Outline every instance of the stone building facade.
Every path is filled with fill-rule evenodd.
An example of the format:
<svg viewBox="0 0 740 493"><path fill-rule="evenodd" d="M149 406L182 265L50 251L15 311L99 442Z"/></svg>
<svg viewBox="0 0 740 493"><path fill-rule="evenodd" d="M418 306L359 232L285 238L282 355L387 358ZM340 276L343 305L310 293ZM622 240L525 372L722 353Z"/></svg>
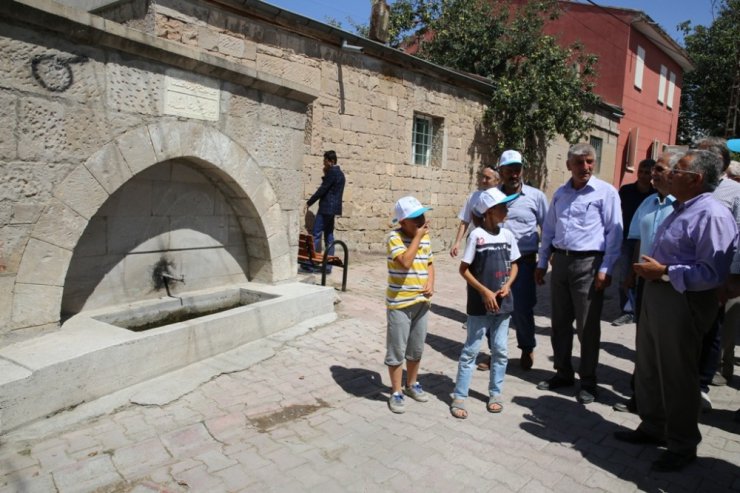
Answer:
<svg viewBox="0 0 740 493"><path fill-rule="evenodd" d="M444 250L455 236L458 210L475 184L475 173L481 164L495 159L480 122L492 87L485 81L440 67L374 42L254 0L59 0L22 0L0 4L0 65L5 76L0 86L0 332L0 345L58 328L65 317L84 310L161 296L162 284L152 273L163 271L185 278L185 285L175 283L174 290L194 290L250 280L277 283L295 278L298 234L311 220L304 201L320 185L323 152L334 148L347 178L344 215L338 219L337 234L355 252L382 253L395 199L411 193L430 206L434 249ZM549 194L562 183L564 155L557 145L548 156L549 173L543 189ZM594 131L608 146L615 139L613 120L606 111Z"/></svg>
<svg viewBox="0 0 740 493"><path fill-rule="evenodd" d="M158 1L154 2L84 2L101 8L94 14L46 0L6 2L0 8L0 62L5 77L0 86L0 174L0 335L4 344L58 328L65 317L84 310L160 296L164 293L152 275L159 266L187 281L173 289L194 290L250 280L277 283L295 278L298 234L305 219L305 198L319 185L323 150L336 149L347 178L345 215L339 222L340 235L355 251L381 251L395 199L409 193L434 207L435 240L440 246L454 234L456 211L473 185L475 170L486 157L487 145L478 128L489 85L387 48L257 2ZM426 122L425 165L413 164L413 135ZM343 50L342 43L363 43L363 52Z"/></svg>

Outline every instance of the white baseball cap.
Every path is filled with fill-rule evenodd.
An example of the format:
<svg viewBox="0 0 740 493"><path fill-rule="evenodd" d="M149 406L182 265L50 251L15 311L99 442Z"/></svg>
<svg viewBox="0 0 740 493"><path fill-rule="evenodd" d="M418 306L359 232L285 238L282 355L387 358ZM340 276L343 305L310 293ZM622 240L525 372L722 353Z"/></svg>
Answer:
<svg viewBox="0 0 740 493"><path fill-rule="evenodd" d="M519 194L514 194L507 196L497 188L492 188L481 192L474 207L475 212L481 217L487 210L496 205L509 202L515 199Z"/></svg>
<svg viewBox="0 0 740 493"><path fill-rule="evenodd" d="M424 207L414 196L405 196L398 200L395 205L395 218L393 219L393 223L406 219L419 217L427 211L432 210L430 207Z"/></svg>
<svg viewBox="0 0 740 493"><path fill-rule="evenodd" d="M523 162L521 153L515 150L505 150L502 154L499 160L498 166L517 165L523 165Z"/></svg>

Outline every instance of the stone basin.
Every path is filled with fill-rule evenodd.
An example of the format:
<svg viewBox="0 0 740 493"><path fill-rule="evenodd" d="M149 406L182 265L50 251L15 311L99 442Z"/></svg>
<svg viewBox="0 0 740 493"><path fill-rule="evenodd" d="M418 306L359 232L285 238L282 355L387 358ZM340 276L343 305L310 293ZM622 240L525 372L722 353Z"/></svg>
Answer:
<svg viewBox="0 0 740 493"><path fill-rule="evenodd" d="M182 294L177 298L162 298L80 313L67 320L57 332L0 348L0 434L19 426L152 378L171 372L298 324L315 320L317 324L328 323L335 318L333 288L297 283L275 285L243 284ZM173 311L194 311L209 312L220 307L226 310L142 331L134 331L124 327L140 326Z"/></svg>

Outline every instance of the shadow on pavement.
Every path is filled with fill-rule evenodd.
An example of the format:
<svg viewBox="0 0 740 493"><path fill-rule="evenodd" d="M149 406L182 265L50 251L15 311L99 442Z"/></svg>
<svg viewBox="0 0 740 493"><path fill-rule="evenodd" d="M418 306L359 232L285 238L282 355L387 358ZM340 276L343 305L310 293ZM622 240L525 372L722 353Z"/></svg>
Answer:
<svg viewBox="0 0 740 493"><path fill-rule="evenodd" d="M431 312L435 314L458 322L462 324L467 320L467 315L463 312L459 310L445 306L432 303L430 308Z"/></svg>
<svg viewBox="0 0 740 493"><path fill-rule="evenodd" d="M635 350L627 347L625 345L601 340L601 348L605 351L613 356L623 359L627 361L634 362L636 357L636 353Z"/></svg>
<svg viewBox="0 0 740 493"><path fill-rule="evenodd" d="M714 409L710 412L706 413L702 413L699 420L701 424L724 430L728 432L740 435L740 422L734 421L736 410L718 409Z"/></svg>
<svg viewBox="0 0 740 493"><path fill-rule="evenodd" d="M603 470L632 483L641 491L672 491L678 488L690 491L723 491L733 487L733 483L740 473L738 465L719 459L699 457L697 461L680 473L659 473L650 471L651 462L659 456L661 449L654 446L631 445L615 440L612 435L614 431L624 429L574 401L550 395L536 398L526 397L514 397L513 402L530 410L531 414L524 414L525 423L520 424L521 429L541 439L556 443L564 444L580 453L582 457Z"/></svg>
<svg viewBox="0 0 740 493"><path fill-rule="evenodd" d="M390 394L391 388L383 383L379 372L361 368L348 368L335 365L330 367L333 379L348 394L376 401L386 401ZM451 401L450 394L454 388L454 383L447 375L428 373L420 373L418 379L426 393L449 405ZM478 398L487 402L487 396L473 392L469 396ZM406 371L404 370L404 383L406 380Z"/></svg>
<svg viewBox="0 0 740 493"><path fill-rule="evenodd" d="M382 401L386 400L390 392L390 388L382 383L382 379L379 373L371 370L360 368L346 368L341 366L333 365L330 369L334 380L343 390L349 394L371 400L375 400ZM381 395L386 392L385 396Z"/></svg>
<svg viewBox="0 0 740 493"><path fill-rule="evenodd" d="M456 361L458 361L466 336L466 331L461 330L460 341L456 341L428 332L426 338L426 344L436 351L450 359Z"/></svg>

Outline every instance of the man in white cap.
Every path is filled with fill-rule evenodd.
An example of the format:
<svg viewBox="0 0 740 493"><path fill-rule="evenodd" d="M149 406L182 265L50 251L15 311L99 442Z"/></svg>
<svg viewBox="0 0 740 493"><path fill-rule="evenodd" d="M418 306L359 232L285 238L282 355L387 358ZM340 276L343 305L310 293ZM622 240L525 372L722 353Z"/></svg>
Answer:
<svg viewBox="0 0 740 493"><path fill-rule="evenodd" d="M512 320L516 330L518 347L521 351L520 366L525 370L531 369L533 365L534 350L536 346L534 315L534 307L537 301L534 274L541 229L546 216L548 205L546 196L539 190L522 182L523 160L521 154L515 150L507 150L501 155L498 166L501 183L498 188L507 196L516 196L508 205L508 212L503 227L514 233L521 256L518 262L518 274L512 286L514 305Z"/></svg>

